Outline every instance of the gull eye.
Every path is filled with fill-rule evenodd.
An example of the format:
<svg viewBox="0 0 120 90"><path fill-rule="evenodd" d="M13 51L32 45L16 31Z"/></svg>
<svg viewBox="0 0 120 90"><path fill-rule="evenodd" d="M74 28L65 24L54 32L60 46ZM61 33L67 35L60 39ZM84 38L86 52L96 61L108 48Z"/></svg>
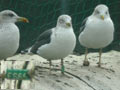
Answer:
<svg viewBox="0 0 120 90"><path fill-rule="evenodd" d="M15 14L9 13L8 12L8 16L13 17L14 15Z"/></svg>
<svg viewBox="0 0 120 90"><path fill-rule="evenodd" d="M101 12L97 11L96 10L96 14L99 14Z"/></svg>
<svg viewBox="0 0 120 90"><path fill-rule="evenodd" d="M107 14L108 14L108 12L104 12Z"/></svg>
<svg viewBox="0 0 120 90"><path fill-rule="evenodd" d="M64 23L65 21L62 19L59 20L60 23Z"/></svg>

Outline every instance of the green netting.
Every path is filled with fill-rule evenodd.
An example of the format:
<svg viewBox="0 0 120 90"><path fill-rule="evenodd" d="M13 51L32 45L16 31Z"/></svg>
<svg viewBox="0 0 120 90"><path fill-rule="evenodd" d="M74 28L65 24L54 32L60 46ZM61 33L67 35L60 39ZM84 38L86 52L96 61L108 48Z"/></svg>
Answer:
<svg viewBox="0 0 120 90"><path fill-rule="evenodd" d="M20 46L19 51L24 49L32 45L35 41L39 34L46 30L47 29L54 27L55 27L58 16L62 14L69 14L72 18L73 27L76 35L78 38L79 32L79 30L81 23L85 17L89 16L92 12L96 5L101 4L105 4L109 7L111 16L115 24L115 38L112 44L105 48L104 51L113 49L120 50L120 44L119 46L120 40L120 29L119 31L120 25L120 0L0 0L0 11L7 9L9 9L15 11L18 15L27 17L30 21L30 23L29 24L21 23L17 24L20 30L21 36ZM84 48L77 42L77 45L75 51L81 53L83 53Z"/></svg>

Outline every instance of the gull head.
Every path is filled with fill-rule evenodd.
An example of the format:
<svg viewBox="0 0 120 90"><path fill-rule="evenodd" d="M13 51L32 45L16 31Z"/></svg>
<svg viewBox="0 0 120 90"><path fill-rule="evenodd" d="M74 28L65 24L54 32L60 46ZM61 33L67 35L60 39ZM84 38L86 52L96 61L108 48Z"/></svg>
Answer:
<svg viewBox="0 0 120 90"><path fill-rule="evenodd" d="M94 10L93 14L92 15L99 19L104 20L105 20L105 19L110 17L109 12L109 10L107 6L103 4L101 4L97 6L96 7Z"/></svg>
<svg viewBox="0 0 120 90"><path fill-rule="evenodd" d="M29 22L27 18L18 16L16 13L10 10L3 10L5 11L1 11L0 14L0 23L12 23L19 22L19 21L28 23Z"/></svg>
<svg viewBox="0 0 120 90"><path fill-rule="evenodd" d="M58 17L57 26L59 26L65 28L71 28L72 27L72 23L71 18L69 15L62 15Z"/></svg>

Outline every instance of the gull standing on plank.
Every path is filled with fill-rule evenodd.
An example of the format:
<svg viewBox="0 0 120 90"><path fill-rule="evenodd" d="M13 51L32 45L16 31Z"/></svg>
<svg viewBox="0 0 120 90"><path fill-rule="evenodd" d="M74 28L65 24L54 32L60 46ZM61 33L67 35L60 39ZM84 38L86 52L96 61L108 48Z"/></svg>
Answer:
<svg viewBox="0 0 120 90"><path fill-rule="evenodd" d="M89 61L87 59L88 48L99 49L100 49L99 54L99 61L98 66L101 67L101 60L102 48L106 47L107 46L113 41L114 35L114 25L110 17L109 11L107 6L102 4L97 6L96 7L94 11L91 16L87 17L83 22L82 24L83 26L79 29L84 30L80 33L79 37L79 41L82 46L86 47L85 56L84 62L83 65L85 66L89 66Z"/></svg>
<svg viewBox="0 0 120 90"><path fill-rule="evenodd" d="M61 59L61 73L64 74L64 69L63 58L64 58L73 52L74 49L76 44L76 38L74 33L73 30L72 24L71 17L67 15L63 15L59 16L56 27L53 28L44 32L41 34L40 35L37 40L35 44L33 45L29 51L35 54L37 54L44 58L48 60L50 65L50 71L51 69L51 60Z"/></svg>
<svg viewBox="0 0 120 90"><path fill-rule="evenodd" d="M20 38L19 31L18 27L15 25L15 22L21 21L25 22L29 22L28 21L26 18L18 16L16 13L10 10L3 10L5 11L1 11L0 14L0 60L4 59L4 60L8 57L13 56L15 54L19 47L19 42Z"/></svg>

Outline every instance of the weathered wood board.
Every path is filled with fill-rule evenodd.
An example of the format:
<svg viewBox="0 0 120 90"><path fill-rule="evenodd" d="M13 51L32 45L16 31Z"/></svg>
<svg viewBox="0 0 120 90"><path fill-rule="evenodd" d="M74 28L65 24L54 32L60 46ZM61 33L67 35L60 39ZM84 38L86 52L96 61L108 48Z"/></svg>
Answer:
<svg viewBox="0 0 120 90"><path fill-rule="evenodd" d="M24 90L24 89L43 90L120 90L120 52L114 51L109 51L111 52L103 53L102 58L102 68L97 67L98 57L98 53L92 53L88 54L88 58L90 62L90 66L88 67L86 67L82 66L83 61L84 59L84 55L79 56L75 55L70 55L67 57L66 57L64 61L65 65L65 75L62 75L59 69L60 69L60 60L56 60L52 61L52 68L51 74L49 70L49 62L39 56L35 55L22 55L20 54L10 58L7 59L10 60L21 60L19 61L13 61L15 62L8 61L4 62L3 60L1 63L1 72L5 71L8 68L13 68L22 69L25 63L24 59L30 61L27 67L27 69L31 69L35 68L35 74L32 80L23 80L19 87L20 88ZM17 89L18 87L18 80L11 80L5 79L3 83L2 81L1 88L2 89Z"/></svg>

